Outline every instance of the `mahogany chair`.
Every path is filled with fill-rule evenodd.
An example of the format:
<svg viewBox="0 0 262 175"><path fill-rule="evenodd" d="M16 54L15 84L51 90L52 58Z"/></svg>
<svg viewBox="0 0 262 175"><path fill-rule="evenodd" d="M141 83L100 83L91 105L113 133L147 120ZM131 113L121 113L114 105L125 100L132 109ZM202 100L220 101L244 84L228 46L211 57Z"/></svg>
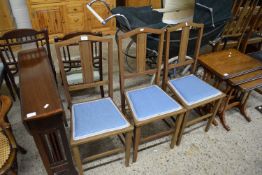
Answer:
<svg viewBox="0 0 262 175"><path fill-rule="evenodd" d="M64 84L65 92L70 104L71 104L70 97L70 92L77 90L84 89L88 90L98 86L107 85L108 87L108 97L86 102L73 104L71 108L71 137L70 141L74 157L79 174L83 174L82 164L93 160L121 152L125 150L125 165L128 166L129 162L131 142L133 127L119 110L113 101L113 74L112 76L113 68L113 40L109 38L105 38L89 35L82 35L55 44L59 65L59 66ZM83 83L69 86L66 77L61 52L62 47L73 44L79 44ZM91 142L107 138L113 136L118 136L122 139L123 134L126 138L122 140L124 147L118 148L112 150L97 154L81 159L79 150L79 146ZM93 73L93 68L92 43L94 42L101 42L108 47L107 51L108 55L107 59L108 63L107 70L108 68L108 74L107 79L101 80L94 80Z"/></svg>
<svg viewBox="0 0 262 175"><path fill-rule="evenodd" d="M208 122L204 131L208 131L211 124L218 110L218 108L224 96L224 94L210 85L203 81L193 74L195 71L199 54L201 43L203 31L203 24L189 23L187 22L178 24L173 27L167 28L166 37L166 55L164 65L164 72L163 89L167 90L167 87L174 94L174 98L180 102L187 111L184 117L178 139L177 144L178 145L180 144L183 132L186 126L190 126L200 121L208 119ZM172 32L180 32L181 36L178 57L177 61L169 63L170 40L170 36ZM208 110L204 115L201 114L195 118L189 121L189 114L194 110L198 108L203 106L207 106L209 104L213 104L212 110ZM194 33L197 38L195 45L194 55L187 55L188 49L189 36L193 35ZM181 68L186 67L191 64L191 74L179 77L178 70ZM169 74L170 69L174 78L168 79Z"/></svg>
<svg viewBox="0 0 262 175"><path fill-rule="evenodd" d="M157 29L143 28L139 28L123 34L119 36L118 41L118 53L120 76L120 85L121 101L122 111L126 114L126 101L129 110L132 112L130 114L133 121L135 127L134 132L133 160L134 162L137 160L138 150L139 144L169 135L172 135L171 143L170 147L173 148L176 141L181 122L182 122L185 111L178 103L169 96L159 87L163 48L164 34L164 30ZM134 72L128 72L127 68L124 64L124 58L123 43L130 38L133 38L136 42L136 61L135 65L136 69ZM159 37L158 48L158 56L156 59L157 64L156 69L146 65L146 54L147 38L147 34L153 34ZM147 125L151 124L155 122L163 121L168 122L167 120L172 121L172 123L168 130L142 138L141 133L142 128ZM135 86L135 89L129 90L128 91L126 81L130 80L134 81L138 77L156 74L156 77L153 85L147 85L141 88ZM176 122L174 127L173 118L171 117L176 117Z"/></svg>
<svg viewBox="0 0 262 175"><path fill-rule="evenodd" d="M17 144L13 135L13 133L10 125L7 118L7 114L9 111L12 105L12 103L11 99L7 96L0 95L0 100L0 174L4 174L8 173L13 174L17 174L17 159L16 154L17 156L17 151L21 151L21 153L25 154L26 152L23 148L18 145Z"/></svg>
<svg viewBox="0 0 262 175"><path fill-rule="evenodd" d="M74 71L77 71L77 68L81 68L81 62L80 58L79 53L72 53L77 46L78 48L77 44L72 44L74 45L66 45L66 46L62 48L62 61L64 65L64 69L67 75L70 76L70 74L74 74ZM102 82L103 78L103 68L102 63L103 59L102 50L102 43L100 42L93 42L92 45L93 65L94 69L98 70L99 78ZM55 38L55 42L58 42L67 40L77 36L86 35L102 36L102 33L82 32L73 32L75 33L70 33L65 35L65 36L58 38L60 37ZM104 97L104 91L103 86L100 86L101 96Z"/></svg>
<svg viewBox="0 0 262 175"><path fill-rule="evenodd" d="M47 52L50 63L55 77L56 79L56 74L54 65L52 60L50 48L49 43L48 31L47 30L37 31L33 29L18 29L10 31L9 31L3 34L0 38L0 51L1 49L0 56L2 61L11 80L11 82L19 98L19 89L15 82L14 75L19 71L18 68L18 58L16 54L17 50L18 47L22 48L26 46L29 47L46 47Z"/></svg>
<svg viewBox="0 0 262 175"><path fill-rule="evenodd" d="M256 7L259 1L260 0L235 0L232 9L232 18L226 25L220 39L218 42L212 43L214 52L215 51L222 50L226 48L235 48L238 50L240 47L241 42L248 28L251 19L254 14L255 10Z"/></svg>

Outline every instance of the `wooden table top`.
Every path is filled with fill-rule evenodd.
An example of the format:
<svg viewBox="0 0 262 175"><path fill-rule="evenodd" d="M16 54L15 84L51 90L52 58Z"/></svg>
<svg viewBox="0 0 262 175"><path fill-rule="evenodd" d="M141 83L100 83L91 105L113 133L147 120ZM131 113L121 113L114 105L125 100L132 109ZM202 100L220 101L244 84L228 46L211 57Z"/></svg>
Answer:
<svg viewBox="0 0 262 175"><path fill-rule="evenodd" d="M63 108L62 107L60 98L55 81L49 60L45 48L38 48L40 49L34 48L36 49L31 49L22 51L18 53L19 78L21 106L22 118L24 121L41 119L45 117L49 117L56 114L63 112Z"/></svg>
<svg viewBox="0 0 262 175"><path fill-rule="evenodd" d="M223 79L227 79L242 75L251 72L262 69L262 63L259 61L253 58L234 49L229 49L227 50L226 50L210 53L209 54L201 55L198 60L200 64L220 78Z"/></svg>

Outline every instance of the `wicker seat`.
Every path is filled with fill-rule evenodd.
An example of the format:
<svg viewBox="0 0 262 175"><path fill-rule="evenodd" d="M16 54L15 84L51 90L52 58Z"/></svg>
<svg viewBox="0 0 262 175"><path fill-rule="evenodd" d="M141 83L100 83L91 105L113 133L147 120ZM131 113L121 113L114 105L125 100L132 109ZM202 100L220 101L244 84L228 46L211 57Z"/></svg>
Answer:
<svg viewBox="0 0 262 175"><path fill-rule="evenodd" d="M10 146L8 138L1 132L0 133L0 168L1 168L6 164L8 159L9 159L11 151L11 146Z"/></svg>
<svg viewBox="0 0 262 175"><path fill-rule="evenodd" d="M9 111L12 105L12 103L11 99L7 96L0 96L0 174L8 174L9 172L12 174L16 174L17 172L17 167L16 154L18 150L23 154L27 153L26 152L23 148L18 145L17 144L13 135L12 131L11 126L8 122L7 114Z"/></svg>

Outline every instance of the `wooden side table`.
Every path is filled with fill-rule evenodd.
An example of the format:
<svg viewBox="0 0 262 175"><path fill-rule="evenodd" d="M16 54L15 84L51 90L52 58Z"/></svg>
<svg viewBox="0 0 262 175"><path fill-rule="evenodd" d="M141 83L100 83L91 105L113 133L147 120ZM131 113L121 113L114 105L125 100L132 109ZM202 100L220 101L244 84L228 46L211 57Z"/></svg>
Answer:
<svg viewBox="0 0 262 175"><path fill-rule="evenodd" d="M223 91L227 96L221 106L218 114L225 129L229 131L230 127L226 124L225 115L225 111L226 111L234 107L238 107L241 113L246 119L247 121L251 121L250 117L247 116L246 111L246 104L251 91L256 88L262 86L262 81L261 83L262 76L261 74L262 70L262 66L261 62L234 49L227 50L216 52L211 53L200 56L199 63L204 67L205 71L204 79L208 80L213 76L215 80L214 86Z"/></svg>
<svg viewBox="0 0 262 175"><path fill-rule="evenodd" d="M59 174L61 173L71 175L77 174L73 164L69 146L65 131L64 122L64 113L60 98L50 64L48 58L46 50L43 48L38 49L32 49L19 52L18 57L19 75L20 89L22 121L29 132L33 137L41 157L46 170L49 175L54 174Z"/></svg>

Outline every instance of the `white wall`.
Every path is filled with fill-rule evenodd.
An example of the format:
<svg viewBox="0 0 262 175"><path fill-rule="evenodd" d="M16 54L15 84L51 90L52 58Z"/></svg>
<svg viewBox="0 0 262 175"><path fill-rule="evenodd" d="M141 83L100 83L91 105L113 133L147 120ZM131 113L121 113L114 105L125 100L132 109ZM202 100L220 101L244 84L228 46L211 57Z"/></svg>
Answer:
<svg viewBox="0 0 262 175"><path fill-rule="evenodd" d="M26 4L26 0L9 0L14 17L16 22L17 28L31 28L31 24L29 16L28 9Z"/></svg>

